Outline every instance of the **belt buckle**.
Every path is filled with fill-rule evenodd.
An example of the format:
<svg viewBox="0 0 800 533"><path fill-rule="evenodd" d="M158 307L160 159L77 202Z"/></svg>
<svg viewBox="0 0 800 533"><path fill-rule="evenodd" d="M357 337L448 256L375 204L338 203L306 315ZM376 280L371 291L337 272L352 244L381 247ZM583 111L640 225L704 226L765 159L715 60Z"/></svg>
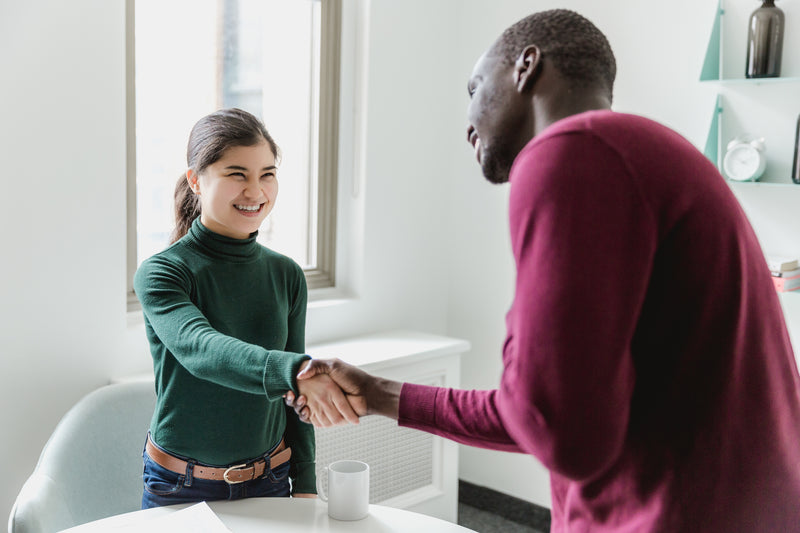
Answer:
<svg viewBox="0 0 800 533"><path fill-rule="evenodd" d="M229 484L237 484L242 483L249 480L244 479L236 481L237 480L230 480L227 475L232 471L243 469L249 466L245 463L243 464L235 465L227 468L223 474L223 480Z"/></svg>

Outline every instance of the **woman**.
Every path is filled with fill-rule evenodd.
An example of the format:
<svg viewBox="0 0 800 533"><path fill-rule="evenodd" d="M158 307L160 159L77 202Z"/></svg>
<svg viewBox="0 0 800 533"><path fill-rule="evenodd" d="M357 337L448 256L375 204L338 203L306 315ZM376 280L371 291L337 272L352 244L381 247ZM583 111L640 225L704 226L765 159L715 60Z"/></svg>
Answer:
<svg viewBox="0 0 800 533"><path fill-rule="evenodd" d="M307 290L303 271L294 261L255 242L258 228L274 206L278 191L277 172L278 146L258 119L245 111L228 108L202 118L191 131L187 153L188 170L179 180L175 190L176 224L172 245L144 262L135 275L134 288L142 305L154 366L157 401L145 448L143 508L207 500L265 496L315 497L315 449L313 428L300 422L293 410L288 410L280 399L287 391L298 390L295 376L308 363L304 342ZM338 387L329 379L302 385L298 391L317 403L322 426L357 418ZM326 407L333 400L342 412Z"/></svg>

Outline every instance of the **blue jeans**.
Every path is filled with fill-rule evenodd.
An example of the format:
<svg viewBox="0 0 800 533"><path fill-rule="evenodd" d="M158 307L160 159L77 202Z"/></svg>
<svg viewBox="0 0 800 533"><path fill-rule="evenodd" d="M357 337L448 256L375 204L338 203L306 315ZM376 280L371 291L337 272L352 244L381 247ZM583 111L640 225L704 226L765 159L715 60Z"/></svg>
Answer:
<svg viewBox="0 0 800 533"><path fill-rule="evenodd" d="M266 472L259 478L237 484L229 484L224 481L199 479L191 475L192 465L213 466L195 462L187 458L179 457L190 463L186 472L176 473L161 466L151 459L147 453L143 452L144 467L143 472L144 487L142 501L142 509L176 504L218 500L233 500L251 497L286 497L290 495L289 473L290 465L289 461ZM270 451L254 460L269 456Z"/></svg>

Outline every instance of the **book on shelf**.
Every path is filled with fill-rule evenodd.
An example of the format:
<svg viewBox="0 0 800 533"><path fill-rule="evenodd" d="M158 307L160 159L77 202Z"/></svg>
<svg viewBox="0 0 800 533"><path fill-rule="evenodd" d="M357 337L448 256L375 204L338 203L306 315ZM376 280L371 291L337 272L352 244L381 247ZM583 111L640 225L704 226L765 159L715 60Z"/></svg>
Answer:
<svg viewBox="0 0 800 533"><path fill-rule="evenodd" d="M800 276L792 278L775 277L773 276L772 278L775 289L779 292L787 292L794 291L800 289Z"/></svg>
<svg viewBox="0 0 800 533"><path fill-rule="evenodd" d="M800 263L798 262L798 258L778 255L768 255L766 258L770 272L782 272L791 271L800 268Z"/></svg>
<svg viewBox="0 0 800 533"><path fill-rule="evenodd" d="M771 271L771 275L774 277L783 278L787 278L787 279L791 278L800 277L800 268L786 271Z"/></svg>

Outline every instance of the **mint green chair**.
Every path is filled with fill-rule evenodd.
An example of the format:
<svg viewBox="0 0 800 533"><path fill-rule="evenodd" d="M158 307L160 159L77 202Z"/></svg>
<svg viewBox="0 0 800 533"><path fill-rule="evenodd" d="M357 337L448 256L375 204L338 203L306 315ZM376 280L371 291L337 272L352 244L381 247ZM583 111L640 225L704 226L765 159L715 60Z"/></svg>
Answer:
<svg viewBox="0 0 800 533"><path fill-rule="evenodd" d="M137 510L141 508L142 484L142 451L155 403L155 393L153 382L131 382L105 386L88 394L69 410L59 423L42 451L34 471L22 488L11 511L8 526L9 533L50 533L109 516Z"/></svg>

